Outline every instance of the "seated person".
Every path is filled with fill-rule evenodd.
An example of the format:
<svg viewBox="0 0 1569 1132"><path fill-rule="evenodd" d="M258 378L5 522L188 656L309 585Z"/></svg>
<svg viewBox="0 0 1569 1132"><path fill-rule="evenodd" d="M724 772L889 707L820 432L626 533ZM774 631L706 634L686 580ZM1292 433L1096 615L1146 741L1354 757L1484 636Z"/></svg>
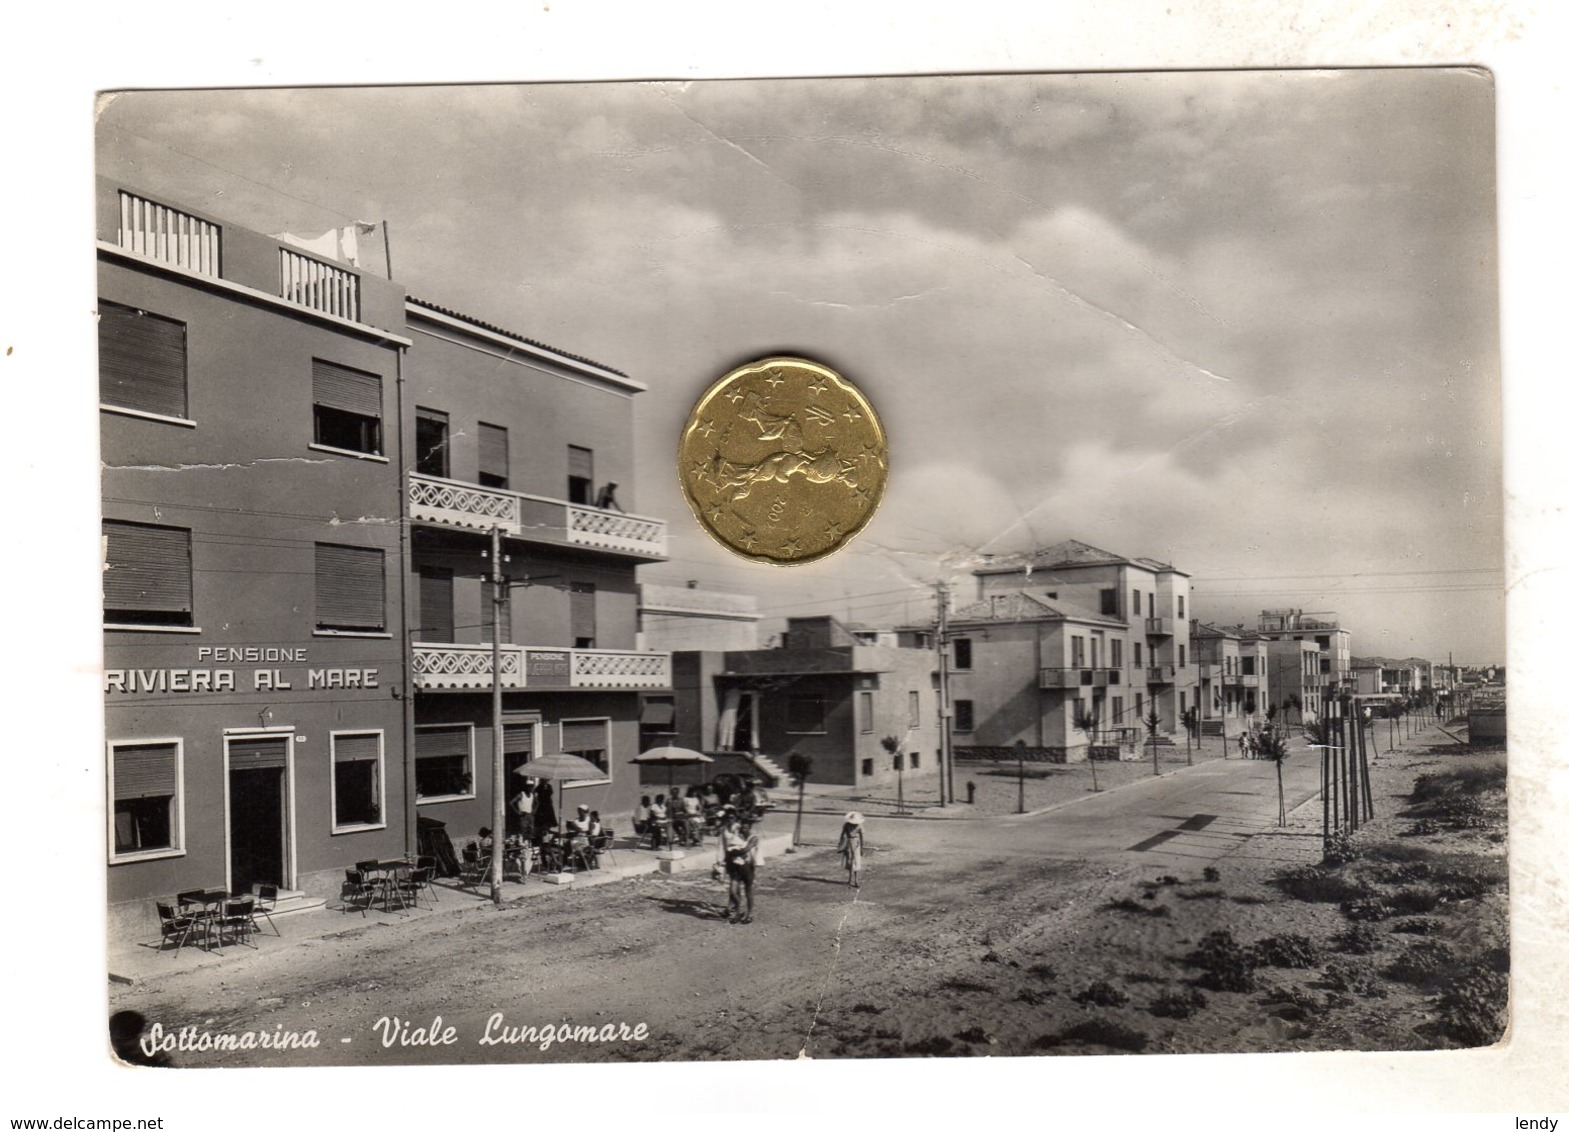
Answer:
<svg viewBox="0 0 1569 1132"><path fill-rule="evenodd" d="M587 805L578 805L574 819L567 822L567 828L570 833L586 835L589 831L590 810Z"/></svg>
<svg viewBox="0 0 1569 1132"><path fill-rule="evenodd" d="M564 862L564 846L555 829L548 828L541 831L539 847L540 855L540 872L545 873L561 873Z"/></svg>
<svg viewBox="0 0 1569 1132"><path fill-rule="evenodd" d="M650 825L652 834L652 842L655 849L662 848L668 839L669 825L668 811L665 804L665 795L657 794L651 807Z"/></svg>
<svg viewBox="0 0 1569 1132"><path fill-rule="evenodd" d="M687 837L687 826L686 811L680 787L673 787L666 805L667 813L671 825L672 837L673 841L685 841Z"/></svg>

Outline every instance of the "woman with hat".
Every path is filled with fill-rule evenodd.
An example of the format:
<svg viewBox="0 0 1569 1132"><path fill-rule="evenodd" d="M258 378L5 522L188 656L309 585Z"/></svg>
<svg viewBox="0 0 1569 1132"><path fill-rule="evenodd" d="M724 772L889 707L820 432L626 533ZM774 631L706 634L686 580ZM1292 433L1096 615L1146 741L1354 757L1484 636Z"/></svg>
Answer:
<svg viewBox="0 0 1569 1132"><path fill-rule="evenodd" d="M720 836L720 847L729 884L729 905L726 918L734 923L748 924L752 922L754 885L758 839L752 832L750 821L734 810L730 810L725 816L725 824ZM745 911L743 916L740 908L744 898Z"/></svg>
<svg viewBox="0 0 1569 1132"><path fill-rule="evenodd" d="M838 851L842 856L850 887L859 888L859 877L864 849L863 816L857 812L852 811L847 814L838 843Z"/></svg>

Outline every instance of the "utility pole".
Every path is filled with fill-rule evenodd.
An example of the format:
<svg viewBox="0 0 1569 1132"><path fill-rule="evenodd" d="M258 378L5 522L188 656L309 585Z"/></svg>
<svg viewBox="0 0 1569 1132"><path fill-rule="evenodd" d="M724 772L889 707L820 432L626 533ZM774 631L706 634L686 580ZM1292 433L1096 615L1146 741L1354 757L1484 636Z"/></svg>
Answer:
<svg viewBox="0 0 1569 1132"><path fill-rule="evenodd" d="M937 632L936 641L938 656L939 698L939 764L938 771L939 805L943 806L954 800L953 773L953 755L951 743L951 705L948 685L947 592L946 583L938 582L936 586L937 612Z"/></svg>
<svg viewBox="0 0 1569 1132"><path fill-rule="evenodd" d="M506 590L502 570L502 531L497 525L491 532L491 571L492 593L491 626L492 643L491 662L492 692L492 795L491 899L499 907L502 902L502 886L504 878L506 837L506 795L504 747L503 702L501 679L501 611Z"/></svg>

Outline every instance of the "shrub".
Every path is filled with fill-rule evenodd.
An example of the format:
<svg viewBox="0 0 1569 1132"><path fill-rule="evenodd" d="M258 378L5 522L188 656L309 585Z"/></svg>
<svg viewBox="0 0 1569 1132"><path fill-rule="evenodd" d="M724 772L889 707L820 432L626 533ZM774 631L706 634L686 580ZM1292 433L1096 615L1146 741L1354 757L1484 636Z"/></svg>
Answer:
<svg viewBox="0 0 1569 1132"><path fill-rule="evenodd" d="M1138 914L1156 917L1170 916L1170 909L1164 906L1147 906L1129 898L1124 897L1105 905L1106 909L1131 914Z"/></svg>
<svg viewBox="0 0 1569 1132"><path fill-rule="evenodd" d="M1459 980L1443 993L1439 1000L1437 1028L1442 1034L1464 1047L1491 1045L1501 1037L1505 1029L1508 994L1507 975L1484 969Z"/></svg>
<svg viewBox="0 0 1569 1132"><path fill-rule="evenodd" d="M1339 872L1319 867L1301 866L1281 871L1272 882L1290 897L1304 901L1324 903L1341 903L1367 897L1372 893L1367 886Z"/></svg>
<svg viewBox="0 0 1569 1132"><path fill-rule="evenodd" d="M976 1044L988 1044L991 1038L980 1026L972 1026L955 1035L958 1040Z"/></svg>
<svg viewBox="0 0 1569 1132"><path fill-rule="evenodd" d="M935 1035L916 1042L907 1042L904 1046L905 1053L927 1056L938 1056L949 1053L953 1050L953 1043L951 1039L941 1035Z"/></svg>
<svg viewBox="0 0 1569 1132"><path fill-rule="evenodd" d="M1343 902L1340 909L1343 915L1355 922L1375 922L1387 919L1393 910L1381 897L1369 897Z"/></svg>
<svg viewBox="0 0 1569 1132"><path fill-rule="evenodd" d="M1419 918L1412 918L1393 924L1390 930L1397 933L1420 935L1426 935L1437 931L1440 925L1435 920Z"/></svg>
<svg viewBox="0 0 1569 1132"><path fill-rule="evenodd" d="M1094 1018L1076 1024L1063 1032L1060 1039L1085 1044L1099 1045L1135 1053L1143 1051L1149 1040L1146 1035L1114 1021L1098 1018Z"/></svg>
<svg viewBox="0 0 1569 1132"><path fill-rule="evenodd" d="M1346 931L1336 936L1333 941L1336 948L1345 953L1362 955L1370 954L1382 948L1382 940L1378 930L1365 923L1356 923Z"/></svg>
<svg viewBox="0 0 1569 1132"><path fill-rule="evenodd" d="M1253 946L1253 954L1258 965L1289 968L1306 968L1316 966L1319 960L1319 949L1312 939L1299 934L1288 934L1277 937L1271 937L1261 940Z"/></svg>
<svg viewBox="0 0 1569 1132"><path fill-rule="evenodd" d="M1084 1005L1092 1005L1113 1007L1124 1006L1128 1001L1128 994L1104 980L1097 980L1081 991L1072 996L1074 1001Z"/></svg>
<svg viewBox="0 0 1569 1132"><path fill-rule="evenodd" d="M1052 965L1045 963L1032 964L1027 970L1030 974L1047 981L1055 980L1058 974L1056 970Z"/></svg>
<svg viewBox="0 0 1569 1132"><path fill-rule="evenodd" d="M1362 854L1360 846L1355 842L1352 833L1346 830L1337 830L1325 839L1323 858L1323 863L1328 866L1339 866L1359 858Z"/></svg>
<svg viewBox="0 0 1569 1132"><path fill-rule="evenodd" d="M1422 942L1410 946L1393 962L1385 968L1385 974L1392 979L1417 986L1433 985L1447 980L1454 972L1456 957L1452 948L1442 942Z"/></svg>
<svg viewBox="0 0 1569 1132"><path fill-rule="evenodd" d="M1378 976L1368 965L1333 959L1325 968L1323 980L1331 989L1367 998L1385 998L1387 993Z"/></svg>
<svg viewBox="0 0 1569 1132"><path fill-rule="evenodd" d="M1260 1004L1266 1006L1283 1006L1289 1009L1277 1012L1282 1016L1295 1021L1304 1021L1324 1009L1325 1003L1310 991L1292 987L1273 988L1259 999Z"/></svg>
<svg viewBox="0 0 1569 1132"><path fill-rule="evenodd" d="M1209 933L1201 939L1197 948L1186 957L1186 963L1201 969L1200 985L1219 991L1246 991L1254 988L1253 970L1256 964L1250 950L1238 944L1228 929L1219 929Z"/></svg>
<svg viewBox="0 0 1569 1132"><path fill-rule="evenodd" d="M1397 890L1387 895L1383 899L1391 914L1410 915L1418 915L1433 911L1440 904L1440 895L1436 890L1423 886Z"/></svg>
<svg viewBox="0 0 1569 1132"><path fill-rule="evenodd" d="M1212 866L1206 866L1203 871L1203 880L1208 883L1218 883L1220 879L1220 873L1218 869Z"/></svg>
<svg viewBox="0 0 1569 1132"><path fill-rule="evenodd" d="M1155 1016L1179 1019L1186 1019L1207 1005L1207 998L1200 991L1193 989L1177 991L1164 991L1152 1001L1149 1012Z"/></svg>

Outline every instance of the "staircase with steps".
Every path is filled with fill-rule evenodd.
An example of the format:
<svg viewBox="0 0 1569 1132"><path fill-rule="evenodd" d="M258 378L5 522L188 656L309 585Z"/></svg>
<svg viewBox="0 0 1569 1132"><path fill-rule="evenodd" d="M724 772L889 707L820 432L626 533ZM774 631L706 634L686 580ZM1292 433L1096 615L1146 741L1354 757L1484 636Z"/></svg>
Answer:
<svg viewBox="0 0 1569 1132"><path fill-rule="evenodd" d="M765 779L763 783L765 788L774 789L786 784L788 780L787 771L767 755L757 752L746 755L747 759Z"/></svg>
<svg viewBox="0 0 1569 1132"><path fill-rule="evenodd" d="M324 898L311 896L302 891L296 890L279 889L276 903L270 913L273 918L294 914L319 910L325 907L327 902Z"/></svg>

